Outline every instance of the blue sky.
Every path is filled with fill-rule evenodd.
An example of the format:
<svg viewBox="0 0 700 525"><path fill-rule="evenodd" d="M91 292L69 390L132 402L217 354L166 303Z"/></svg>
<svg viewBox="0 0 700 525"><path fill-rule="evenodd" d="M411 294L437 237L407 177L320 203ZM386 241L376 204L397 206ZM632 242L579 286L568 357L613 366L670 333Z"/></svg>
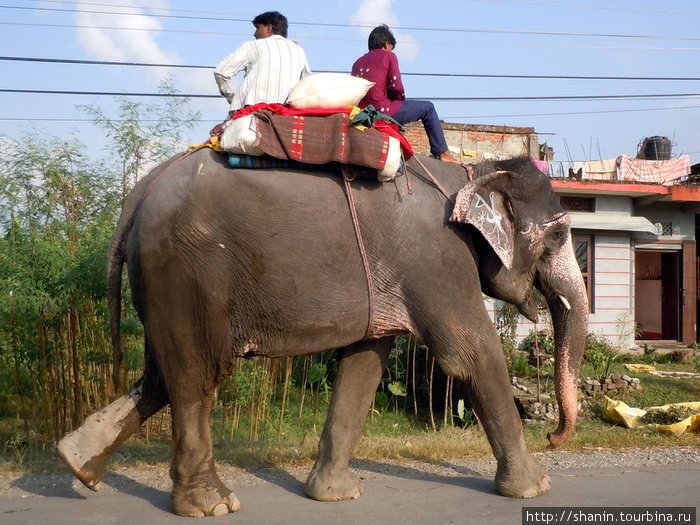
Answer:
<svg viewBox="0 0 700 525"><path fill-rule="evenodd" d="M303 44L313 71L349 71L354 60L366 51L366 36L373 26L386 22L394 32L408 98L433 99L441 118L447 122L531 126L554 149L556 160L594 160L634 154L644 137L662 135L672 139L674 156L689 154L693 164L700 162L700 95L700 58L700 4L695 0L660 1L596 0L420 0L307 0L303 2L255 2L197 3L174 0L94 0L90 1L14 0L0 6L0 56L207 66L214 66L241 43L253 37L252 17L266 10L279 10L290 19L289 37ZM191 142L203 141L212 125L226 117L227 103L218 94L210 69L71 64L0 60L0 89L155 93L162 76L171 74L180 92L214 97L193 99L192 107L202 112L203 122L187 135ZM0 91L0 134L19 139L23 133L44 130L54 136L77 136L97 156L104 154L99 132L76 105L100 106L108 115L114 108L114 97L91 95L18 94Z"/></svg>

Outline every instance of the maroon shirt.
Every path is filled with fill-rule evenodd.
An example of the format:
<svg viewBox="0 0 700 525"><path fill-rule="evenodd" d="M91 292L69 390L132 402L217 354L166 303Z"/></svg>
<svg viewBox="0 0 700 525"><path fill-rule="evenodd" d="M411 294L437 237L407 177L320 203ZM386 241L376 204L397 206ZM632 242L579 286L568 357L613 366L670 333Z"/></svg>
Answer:
<svg viewBox="0 0 700 525"><path fill-rule="evenodd" d="M363 108L371 104L378 111L390 116L397 112L405 99L405 95L397 58L393 52L383 49L374 49L362 56L354 63L351 71L352 75L366 79L375 83L358 105Z"/></svg>

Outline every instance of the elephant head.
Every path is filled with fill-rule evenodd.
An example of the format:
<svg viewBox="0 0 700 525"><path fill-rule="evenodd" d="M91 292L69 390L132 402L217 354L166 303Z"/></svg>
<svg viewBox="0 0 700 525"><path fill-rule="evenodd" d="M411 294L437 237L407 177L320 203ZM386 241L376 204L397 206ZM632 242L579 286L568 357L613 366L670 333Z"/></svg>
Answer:
<svg viewBox="0 0 700 525"><path fill-rule="evenodd" d="M537 321L537 309L534 298L534 286L546 297L552 318L555 336L555 385L560 411L560 418L558 430L548 436L552 445L557 446L564 442L573 431L577 417L577 383L587 330L588 302L583 281L572 246L569 217L561 207L547 177L532 165L505 161L486 165L474 180L458 193L451 221L473 225L481 234L474 237L482 288L485 293L514 304L524 316L533 321Z"/></svg>

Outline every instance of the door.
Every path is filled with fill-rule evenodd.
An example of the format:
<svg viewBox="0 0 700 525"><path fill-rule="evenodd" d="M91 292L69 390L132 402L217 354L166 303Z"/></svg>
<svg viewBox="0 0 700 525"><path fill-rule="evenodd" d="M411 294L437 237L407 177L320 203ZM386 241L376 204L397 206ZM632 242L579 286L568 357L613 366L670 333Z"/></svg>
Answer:
<svg viewBox="0 0 700 525"><path fill-rule="evenodd" d="M680 291L681 287L680 278L680 258L678 252L661 253L662 311L662 339L669 340L680 340L680 324L681 320L680 311Z"/></svg>

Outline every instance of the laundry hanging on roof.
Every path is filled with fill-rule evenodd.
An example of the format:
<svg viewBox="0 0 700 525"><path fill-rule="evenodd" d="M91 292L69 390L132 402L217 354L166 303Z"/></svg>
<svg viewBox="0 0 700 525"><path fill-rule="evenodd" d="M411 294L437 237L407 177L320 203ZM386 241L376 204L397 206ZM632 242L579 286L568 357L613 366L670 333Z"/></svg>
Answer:
<svg viewBox="0 0 700 525"><path fill-rule="evenodd" d="M668 185L690 174L690 160L688 155L683 155L676 159L664 160L647 160L630 157L626 155L622 155L617 158L618 164L618 180L623 180Z"/></svg>

